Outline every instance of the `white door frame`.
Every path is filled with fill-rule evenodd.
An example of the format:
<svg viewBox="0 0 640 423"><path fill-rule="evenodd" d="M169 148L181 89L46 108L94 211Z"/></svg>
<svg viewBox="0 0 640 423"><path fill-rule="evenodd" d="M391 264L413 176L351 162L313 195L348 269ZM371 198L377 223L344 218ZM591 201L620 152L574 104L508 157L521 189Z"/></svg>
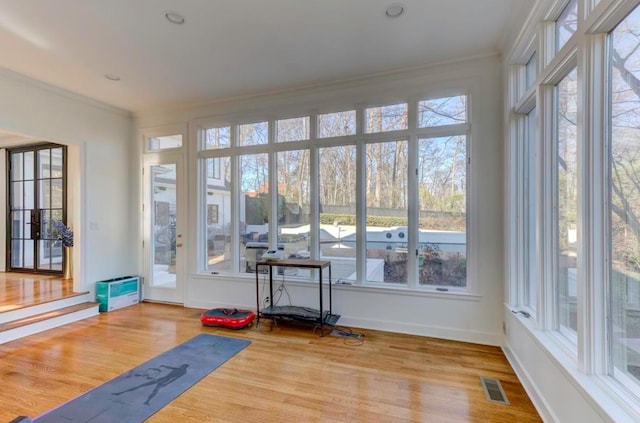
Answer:
<svg viewBox="0 0 640 423"><path fill-rule="evenodd" d="M184 304L185 300L186 270L186 250L187 246L186 237L186 226L188 209L187 204L187 191L185 161L182 152L175 151L148 153L143 154L143 261L145 281L143 291L143 299L151 301ZM176 247L175 270L175 285L163 285L154 280L153 235L152 227L154 206L152 188L152 177L151 166L175 163L176 167Z"/></svg>

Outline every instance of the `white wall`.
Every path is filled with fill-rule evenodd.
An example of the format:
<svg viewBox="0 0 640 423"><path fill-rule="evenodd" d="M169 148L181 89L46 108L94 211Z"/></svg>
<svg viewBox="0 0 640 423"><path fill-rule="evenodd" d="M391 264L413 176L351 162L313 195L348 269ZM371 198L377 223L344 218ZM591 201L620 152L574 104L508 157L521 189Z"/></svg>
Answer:
<svg viewBox="0 0 640 423"><path fill-rule="evenodd" d="M70 221L75 233L74 262L74 280L76 289L93 290L96 281L109 278L133 274L137 271L136 249L137 239L135 230L137 226L131 216L137 216L138 210L131 202L131 191L135 186L130 185L132 155L130 151L133 137L133 120L129 113L24 77L5 70L0 70L0 129L21 134L34 139L69 145L69 203Z"/></svg>
<svg viewBox="0 0 640 423"><path fill-rule="evenodd" d="M342 104L380 100L393 101L394 97L425 93L445 95L453 90L468 90L471 101L471 144L472 170L470 176L473 191L470 196L471 212L469 267L477 271L468 277L477 287L477 295L464 295L449 293L419 293L398 289L350 287L337 287L334 294L334 311L343 316L340 324L499 345L502 339L503 268L502 259L502 148L501 122L502 101L500 58L493 56L386 74L276 95L227 100L197 107L142 113L135 116L139 130L173 124L190 124L192 119L234 115L269 115L273 110L303 113L318 107L338 107ZM256 307L255 281L249 274L245 279L200 274L190 267L186 287L186 306L205 308L224 306ZM316 306L317 288L314 284L290 283L289 291L295 304ZM189 192L190 239L185 240L189 253L196 250L194 235L196 230L195 189L191 186ZM190 181L195 181L195 155L192 149L188 157ZM196 145L190 130L189 149ZM196 263L192 256L188 263Z"/></svg>

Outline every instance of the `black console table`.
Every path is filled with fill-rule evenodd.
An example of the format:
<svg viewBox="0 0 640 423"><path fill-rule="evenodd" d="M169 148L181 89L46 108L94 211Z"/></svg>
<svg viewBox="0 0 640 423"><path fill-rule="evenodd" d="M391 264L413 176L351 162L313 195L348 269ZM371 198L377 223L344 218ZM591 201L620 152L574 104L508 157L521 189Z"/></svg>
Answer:
<svg viewBox="0 0 640 423"><path fill-rule="evenodd" d="M260 261L256 262L255 275L256 273L256 291L257 307L256 311L258 324L261 317L274 319L279 318L288 318L315 323L320 325L321 334L323 334L324 325L334 327L340 316L332 314L332 295L331 262L327 261L303 259L284 259L278 260ZM295 306L273 306L273 267L283 267L317 269L319 272L319 277L318 281L319 289L319 309L317 310L311 308ZM260 267L267 267L269 275L269 294L270 306L260 309L259 274ZM329 310L324 310L323 297L323 269L328 269L329 306Z"/></svg>

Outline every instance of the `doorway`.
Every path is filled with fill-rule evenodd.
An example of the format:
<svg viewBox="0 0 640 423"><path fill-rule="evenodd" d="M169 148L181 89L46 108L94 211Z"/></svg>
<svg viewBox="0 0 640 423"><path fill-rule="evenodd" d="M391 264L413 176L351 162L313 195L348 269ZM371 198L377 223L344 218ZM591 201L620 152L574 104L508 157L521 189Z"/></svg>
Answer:
<svg viewBox="0 0 640 423"><path fill-rule="evenodd" d="M184 290L183 286L184 272L184 252L183 243L184 212L183 208L186 203L186 194L183 188L184 172L181 154L169 153L160 153L156 154L147 154L144 159L144 195L145 199L144 216L144 239L145 275L146 283L144 296L145 300L184 304Z"/></svg>
<svg viewBox="0 0 640 423"><path fill-rule="evenodd" d="M9 271L45 274L62 274L65 251L61 242L57 240L52 231L52 222L59 221L66 223L67 185L66 181L67 169L67 153L66 146L48 143L7 149L7 195L8 199L7 230L7 267Z"/></svg>

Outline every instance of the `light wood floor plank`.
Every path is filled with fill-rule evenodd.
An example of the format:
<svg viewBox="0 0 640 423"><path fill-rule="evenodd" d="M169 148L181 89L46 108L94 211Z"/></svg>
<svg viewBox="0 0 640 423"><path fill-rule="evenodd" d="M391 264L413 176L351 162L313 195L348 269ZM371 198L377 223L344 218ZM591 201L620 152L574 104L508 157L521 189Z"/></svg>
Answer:
<svg viewBox="0 0 640 423"><path fill-rule="evenodd" d="M115 377L200 333L209 333L251 340L252 344L190 389L151 418L150 422L428 422L541 422L540 418L499 348L421 337L366 330L362 346L347 346L344 339L331 336L319 338L310 329L280 325L270 332L251 328L237 331L202 326L199 321L200 310L164 305L143 303L5 344L0 346L1 371L0 422L10 420L18 415L36 416ZM500 379L512 405L506 406L487 402L479 380L480 375Z"/></svg>

